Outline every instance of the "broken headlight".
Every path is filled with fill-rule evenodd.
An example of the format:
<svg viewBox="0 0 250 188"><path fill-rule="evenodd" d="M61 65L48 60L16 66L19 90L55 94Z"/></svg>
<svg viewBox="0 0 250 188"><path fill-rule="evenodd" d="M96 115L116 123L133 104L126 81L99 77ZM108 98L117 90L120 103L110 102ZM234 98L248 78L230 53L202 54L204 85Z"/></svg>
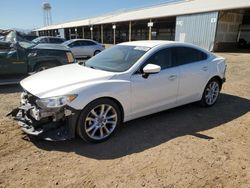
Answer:
<svg viewBox="0 0 250 188"><path fill-rule="evenodd" d="M36 100L36 104L41 108L58 108L62 107L71 102L78 96L76 95L69 95L65 96L60 96L48 98L40 99Z"/></svg>

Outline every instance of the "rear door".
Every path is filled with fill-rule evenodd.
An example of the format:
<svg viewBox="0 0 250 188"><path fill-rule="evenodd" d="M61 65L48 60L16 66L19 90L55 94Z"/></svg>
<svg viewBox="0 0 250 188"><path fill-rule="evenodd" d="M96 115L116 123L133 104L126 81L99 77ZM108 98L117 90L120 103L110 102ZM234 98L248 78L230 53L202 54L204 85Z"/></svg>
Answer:
<svg viewBox="0 0 250 188"><path fill-rule="evenodd" d="M97 46L96 43L95 43L91 41L85 41L85 46L86 54L88 54L88 56L93 56L95 51L97 50Z"/></svg>
<svg viewBox="0 0 250 188"><path fill-rule="evenodd" d="M181 46L173 48L173 50L175 61L176 66L179 66L180 69L179 88L177 101L179 106L180 105L185 104L199 100L202 94L207 81L209 76L209 71L208 60L207 62L208 55L205 53L197 49L191 47Z"/></svg>
<svg viewBox="0 0 250 188"><path fill-rule="evenodd" d="M81 43L80 45L79 41L75 41L73 42L68 46L72 49L71 50L75 57L77 57L81 56L82 52Z"/></svg>

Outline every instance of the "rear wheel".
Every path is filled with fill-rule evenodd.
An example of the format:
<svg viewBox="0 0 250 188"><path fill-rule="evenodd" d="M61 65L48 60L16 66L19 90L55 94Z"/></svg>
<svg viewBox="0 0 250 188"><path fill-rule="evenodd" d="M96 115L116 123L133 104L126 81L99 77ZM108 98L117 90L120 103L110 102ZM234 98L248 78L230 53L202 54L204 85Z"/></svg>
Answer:
<svg viewBox="0 0 250 188"><path fill-rule="evenodd" d="M120 125L121 121L121 112L118 105L112 100L103 98L104 99L99 99L92 102L84 108L80 115L78 123L78 127L77 131L79 136L83 139L88 142L95 143L99 143L104 141L111 137L115 132L118 126Z"/></svg>
<svg viewBox="0 0 250 188"><path fill-rule="evenodd" d="M218 98L220 91L220 87L221 89L220 83L218 79L214 78L215 79L211 79L206 86L201 100L200 102L202 105L203 106L208 107L213 106L216 102Z"/></svg>
<svg viewBox="0 0 250 188"><path fill-rule="evenodd" d="M47 62L49 63L42 63L35 68L35 72L40 72L47 69L52 68L57 66L57 64L55 63L51 63Z"/></svg>
<svg viewBox="0 0 250 188"><path fill-rule="evenodd" d="M94 56L100 53L101 51L98 50L94 52Z"/></svg>

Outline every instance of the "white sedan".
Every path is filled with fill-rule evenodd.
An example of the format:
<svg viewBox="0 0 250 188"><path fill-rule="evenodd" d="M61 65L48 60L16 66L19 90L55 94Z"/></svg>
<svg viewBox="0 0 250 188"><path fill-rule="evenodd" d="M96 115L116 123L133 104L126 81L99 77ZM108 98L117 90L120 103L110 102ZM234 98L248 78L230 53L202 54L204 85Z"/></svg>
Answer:
<svg viewBox="0 0 250 188"><path fill-rule="evenodd" d="M24 131L29 134L34 135L47 140L61 140L74 138L77 133L84 141L97 143L104 141L113 135L121 123L137 118L179 106L198 101L204 106L209 107L215 104L225 78L226 65L224 59L196 46L184 43L165 41L139 41L137 42L129 42L120 44L108 49L87 61L84 65L76 64L62 66L50 69L33 75L20 82L24 92L21 97L21 106L12 111L11 115L15 117Z"/></svg>
<svg viewBox="0 0 250 188"><path fill-rule="evenodd" d="M73 40L69 40L63 43L62 44L70 48L72 52L73 53L75 58L88 58L96 55L105 49L105 47L104 45L97 42L93 40L87 39L71 39Z"/></svg>

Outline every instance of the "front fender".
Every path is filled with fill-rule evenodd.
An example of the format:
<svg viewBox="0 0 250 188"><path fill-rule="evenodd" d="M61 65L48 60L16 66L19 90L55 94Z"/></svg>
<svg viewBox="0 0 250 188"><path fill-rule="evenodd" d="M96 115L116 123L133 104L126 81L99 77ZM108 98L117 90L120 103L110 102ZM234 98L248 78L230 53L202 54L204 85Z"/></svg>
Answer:
<svg viewBox="0 0 250 188"><path fill-rule="evenodd" d="M129 81L119 80L107 80L109 81L92 83L91 86L84 87L71 92L71 93L75 93L79 95L78 96L74 101L69 104L69 106L77 110L83 110L86 105L95 100L99 98L107 97L112 98L118 101L121 105L123 109L124 113L124 122L130 116L131 108L130 96L131 94L130 87L130 83Z"/></svg>

